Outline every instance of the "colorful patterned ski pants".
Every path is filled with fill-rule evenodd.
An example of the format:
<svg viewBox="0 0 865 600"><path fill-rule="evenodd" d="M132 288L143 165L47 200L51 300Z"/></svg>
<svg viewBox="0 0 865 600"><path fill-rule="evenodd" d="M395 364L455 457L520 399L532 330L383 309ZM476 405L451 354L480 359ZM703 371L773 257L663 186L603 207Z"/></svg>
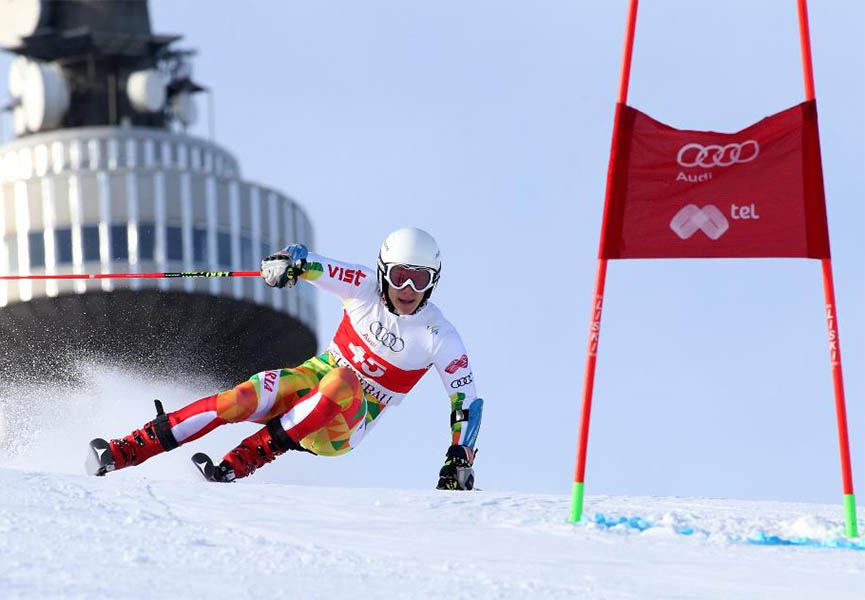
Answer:
<svg viewBox="0 0 865 600"><path fill-rule="evenodd" d="M232 389L197 401L168 415L172 431L177 441L181 444L197 439L223 424L250 421L263 424L277 417L290 437L308 450L320 455L334 456L346 453L358 444L364 435L367 423L379 412L378 407L370 411L357 377L351 369L339 366L331 355L326 352L308 360L297 367L260 372Z"/></svg>

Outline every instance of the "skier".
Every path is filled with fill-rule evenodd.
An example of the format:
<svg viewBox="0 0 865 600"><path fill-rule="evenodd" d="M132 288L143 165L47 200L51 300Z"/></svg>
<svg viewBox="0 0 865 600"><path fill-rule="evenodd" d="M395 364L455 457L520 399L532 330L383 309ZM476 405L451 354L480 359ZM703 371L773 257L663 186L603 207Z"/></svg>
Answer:
<svg viewBox="0 0 865 600"><path fill-rule="evenodd" d="M153 456L192 441L226 423L252 421L265 426L232 449L217 466L201 452L192 457L207 479L226 483L252 474L255 470L291 449L326 456L342 455L355 448L391 405L397 405L434 364L450 398L451 443L439 474L438 489L472 490L474 450L482 415L483 400L478 398L465 348L459 334L429 299L442 271L439 248L431 235L420 229L406 228L389 233L380 249L376 274L365 266L343 263L308 251L304 244L292 244L261 260L261 276L269 287L292 287L301 279L343 299L344 315L327 351L293 368L262 371L232 389L196 401L167 415L156 400L157 417L121 439L93 439L88 469L95 476L141 463Z"/></svg>

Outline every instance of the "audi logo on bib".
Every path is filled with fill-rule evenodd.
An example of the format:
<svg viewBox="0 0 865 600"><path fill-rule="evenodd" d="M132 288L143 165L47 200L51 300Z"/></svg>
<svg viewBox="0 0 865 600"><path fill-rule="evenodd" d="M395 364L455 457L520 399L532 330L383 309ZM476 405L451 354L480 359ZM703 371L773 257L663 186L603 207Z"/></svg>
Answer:
<svg viewBox="0 0 865 600"><path fill-rule="evenodd" d="M369 329L370 333L374 336L377 341L389 349L394 352L399 352L403 350L405 346L404 340L388 330L381 322L377 321L370 324Z"/></svg>
<svg viewBox="0 0 865 600"><path fill-rule="evenodd" d="M347 312L344 312L343 320L340 324L334 337L333 342L338 352L362 377L391 392L403 394L408 393L426 372L428 367L417 369L405 369L390 362L376 353L356 331Z"/></svg>
<svg viewBox="0 0 865 600"><path fill-rule="evenodd" d="M677 163L683 167L699 167L704 168L727 167L740 163L746 163L755 160L759 154L759 143L753 139L740 143L730 143L725 145L711 144L704 146L698 143L689 143L681 147L677 155Z"/></svg>

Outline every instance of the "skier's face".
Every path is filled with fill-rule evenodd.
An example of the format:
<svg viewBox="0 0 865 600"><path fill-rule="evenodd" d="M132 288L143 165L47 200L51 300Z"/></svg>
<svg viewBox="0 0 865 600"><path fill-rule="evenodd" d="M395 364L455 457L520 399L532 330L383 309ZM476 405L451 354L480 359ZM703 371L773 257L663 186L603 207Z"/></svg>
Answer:
<svg viewBox="0 0 865 600"><path fill-rule="evenodd" d="M423 299L424 293L414 291L411 286L407 286L399 290L394 289L391 285L388 288L388 297L393 304L398 314L403 315L408 315L413 313L418 307Z"/></svg>

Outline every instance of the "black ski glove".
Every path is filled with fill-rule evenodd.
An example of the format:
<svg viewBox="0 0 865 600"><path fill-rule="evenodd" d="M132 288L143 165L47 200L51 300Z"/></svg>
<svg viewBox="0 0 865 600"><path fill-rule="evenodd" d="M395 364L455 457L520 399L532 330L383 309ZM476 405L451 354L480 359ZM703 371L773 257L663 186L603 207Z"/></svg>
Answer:
<svg viewBox="0 0 865 600"><path fill-rule="evenodd" d="M462 445L451 445L447 452L445 464L440 471L437 489L450 490L469 490L473 489L474 483L474 475L472 467L475 454L471 447Z"/></svg>

